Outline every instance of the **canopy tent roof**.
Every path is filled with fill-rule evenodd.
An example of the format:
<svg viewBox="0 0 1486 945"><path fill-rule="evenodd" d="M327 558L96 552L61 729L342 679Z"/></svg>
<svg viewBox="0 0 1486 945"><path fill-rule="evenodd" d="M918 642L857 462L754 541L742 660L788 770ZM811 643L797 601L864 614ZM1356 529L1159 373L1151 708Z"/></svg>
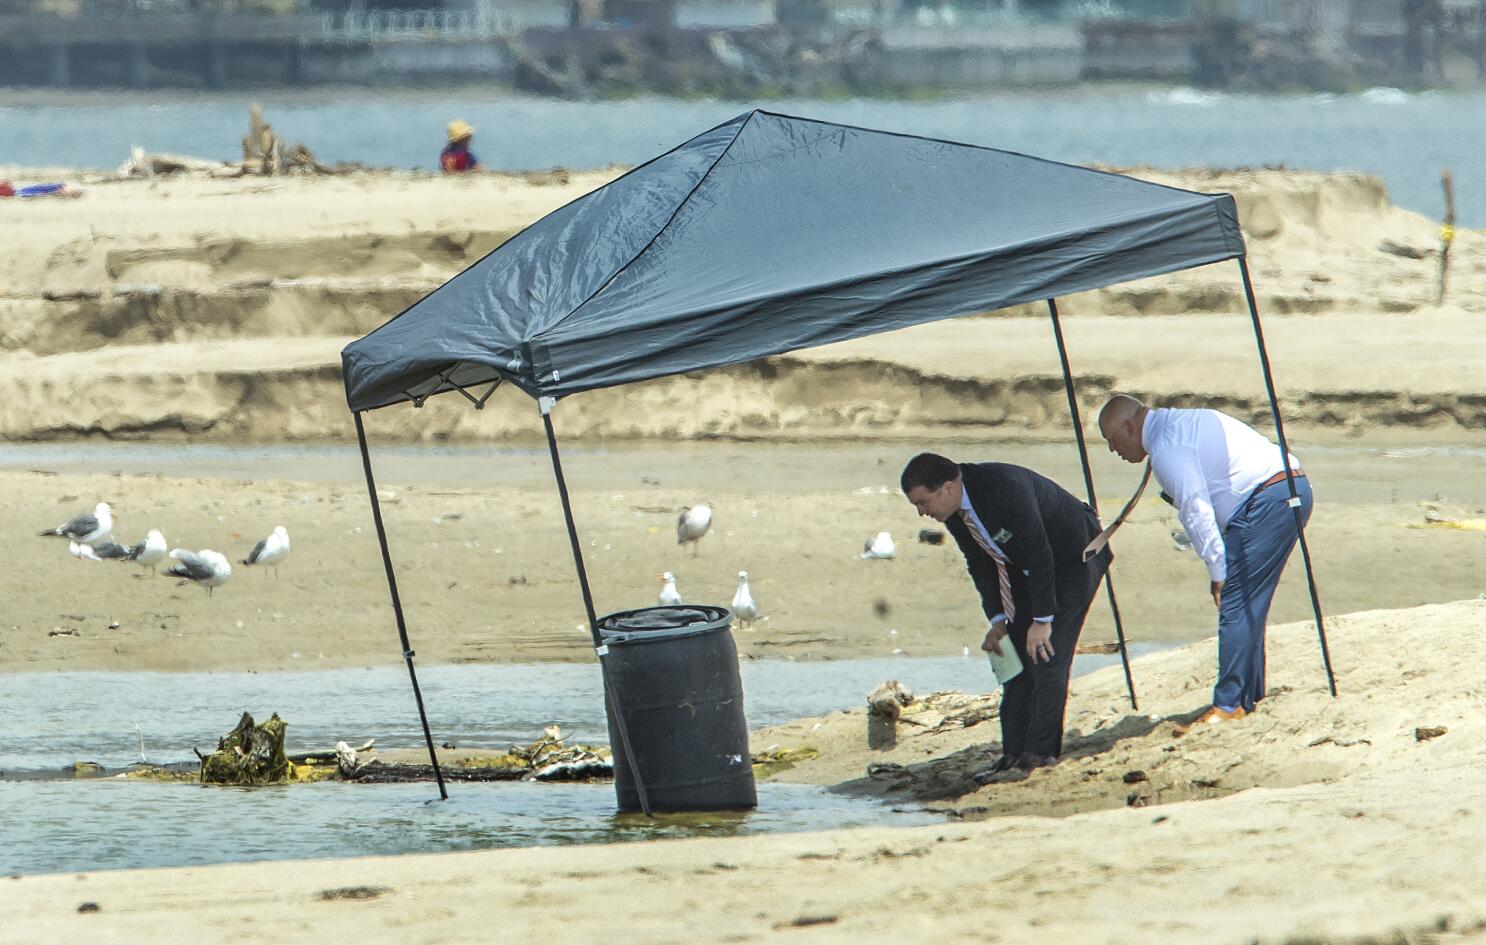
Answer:
<svg viewBox="0 0 1486 945"><path fill-rule="evenodd" d="M1201 194L1005 151L753 111L712 129L541 219L396 317L342 351L349 407L361 411L505 379L532 395L552 397L728 364L976 312L1044 299L1242 256L1245 251L1232 196Z"/></svg>

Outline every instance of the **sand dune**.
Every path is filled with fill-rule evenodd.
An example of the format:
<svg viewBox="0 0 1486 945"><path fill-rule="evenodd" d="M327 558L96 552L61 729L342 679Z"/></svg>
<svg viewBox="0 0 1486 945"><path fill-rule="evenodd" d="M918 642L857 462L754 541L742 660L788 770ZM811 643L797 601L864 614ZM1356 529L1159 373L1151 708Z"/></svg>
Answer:
<svg viewBox="0 0 1486 945"><path fill-rule="evenodd" d="M492 175L456 179L389 173L330 179L93 181L84 200L16 206L27 224L0 235L0 385L7 401L0 438L191 436L215 439L345 439L350 431L337 378L339 347L399 312L536 218L619 173L612 169L549 179ZM1486 311L1486 238L1464 231L1456 245L1450 305L1433 308L1436 236L1432 221L1390 205L1380 181L1365 176L1272 170L1162 172L1138 168L1133 173L1176 186L1235 193L1283 393L1293 422L1321 427L1396 426L1468 431L1486 427L1468 348L1457 343L1475 331L1471 313ZM1067 434L1043 307L1022 306L981 319L959 320L786 358L572 399L562 411L571 433L623 437ZM1134 389L1175 402L1217 400L1241 415L1264 416L1236 265L1225 264L1060 299L1085 399L1096 400L1109 388ZM495 440L537 432L532 410L497 396L498 409L477 413L437 400L411 420L404 413L377 426L380 434L401 439ZM261 354L267 342L284 352L277 363ZM189 390L188 403L166 395Z"/></svg>
<svg viewBox="0 0 1486 945"><path fill-rule="evenodd" d="M563 434L575 437L801 439L876 436L946 440L999 436L1067 437L1068 406L1047 321L994 316L930 325L762 361L576 396L562 402L557 414ZM118 344L38 357L25 353L0 354L0 438L35 440L103 435L114 438L202 438L217 441L348 440L354 435L340 380L339 351L353 336L302 336L285 331L272 337ZM1357 435L1368 429L1468 438L1486 429L1486 396L1479 392L1478 355L1460 340L1478 333L1478 315L1441 310L1426 317L1356 314L1319 319L1295 316L1269 319L1268 339L1287 420L1299 437ZM1169 318L1083 316L1065 326L1086 422L1112 390L1133 392L1165 405L1214 405L1268 429L1272 421L1247 317L1206 316L1183 319L1181 331L1168 330ZM513 389L501 389L484 411L473 411L462 398L435 398L420 410L401 405L370 416L368 430L385 440L495 442L542 435L533 401ZM372 312L306 304L334 328ZM208 326L175 317L161 331L208 333ZM208 319L233 317L231 309L205 308Z"/></svg>

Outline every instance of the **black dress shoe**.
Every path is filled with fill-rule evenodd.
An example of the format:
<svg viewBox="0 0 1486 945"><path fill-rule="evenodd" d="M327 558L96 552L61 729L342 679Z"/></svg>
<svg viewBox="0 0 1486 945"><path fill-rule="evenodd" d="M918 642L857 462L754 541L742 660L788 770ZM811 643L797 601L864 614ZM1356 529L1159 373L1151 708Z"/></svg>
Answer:
<svg viewBox="0 0 1486 945"><path fill-rule="evenodd" d="M1054 756L1044 756L1029 752L1024 752L1015 760L1015 766L1021 770L1030 771L1039 768L1050 767L1057 764L1058 758Z"/></svg>
<svg viewBox="0 0 1486 945"><path fill-rule="evenodd" d="M997 777L1013 770L1017 767L1018 756L1002 755L991 766L971 774L970 778L976 785L985 785L999 779Z"/></svg>

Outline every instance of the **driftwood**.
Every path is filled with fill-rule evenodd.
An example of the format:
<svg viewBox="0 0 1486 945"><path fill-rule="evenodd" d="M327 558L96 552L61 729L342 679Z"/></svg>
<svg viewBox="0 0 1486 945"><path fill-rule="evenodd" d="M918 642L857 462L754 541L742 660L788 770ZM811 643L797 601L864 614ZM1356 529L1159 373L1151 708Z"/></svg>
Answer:
<svg viewBox="0 0 1486 945"><path fill-rule="evenodd" d="M588 781L610 779L613 775L612 759L606 749L587 746L565 746L560 728L554 725L547 728L541 738L525 746L514 746L503 755L488 758L466 759L450 765L442 765L440 771L447 781L500 781L523 780L554 781ZM432 780L435 776L432 764L394 764L373 761L357 766L349 773L343 761L340 772L344 779L368 783L387 783Z"/></svg>
<svg viewBox="0 0 1486 945"><path fill-rule="evenodd" d="M234 177L243 175L242 167L227 162L213 161L188 156L158 153L147 153L138 146L131 148L129 159L117 169L116 174L121 177L132 178L145 178L183 174L204 174L215 177Z"/></svg>
<svg viewBox="0 0 1486 945"><path fill-rule="evenodd" d="M284 751L284 740L287 723L275 714L263 725L255 725L251 714L244 712L235 728L220 740L216 751L200 759L200 782L239 785L260 785L289 781L290 766Z"/></svg>
<svg viewBox="0 0 1486 945"><path fill-rule="evenodd" d="M875 750L890 749L896 744L896 725L904 707L913 703L914 697L910 691L895 679L881 684L868 694L868 747Z"/></svg>

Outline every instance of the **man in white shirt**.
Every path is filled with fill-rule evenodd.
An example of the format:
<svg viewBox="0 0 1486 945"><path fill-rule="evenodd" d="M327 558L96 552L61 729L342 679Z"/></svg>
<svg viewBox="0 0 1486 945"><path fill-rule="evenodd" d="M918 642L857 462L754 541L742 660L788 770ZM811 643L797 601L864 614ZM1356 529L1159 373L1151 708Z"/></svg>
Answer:
<svg viewBox="0 0 1486 945"><path fill-rule="evenodd" d="M1116 395L1104 406L1099 417L1100 430L1111 451L1132 464L1148 460L1165 497L1177 508L1181 522L1209 573L1211 594L1219 612L1219 667L1212 705L1193 724L1242 719L1265 694L1265 624L1276 587L1299 533L1286 482L1286 466L1278 446L1242 422L1217 410L1152 408L1127 395ZM1311 487L1293 454L1287 459L1294 478L1302 520L1309 520L1313 502Z"/></svg>

